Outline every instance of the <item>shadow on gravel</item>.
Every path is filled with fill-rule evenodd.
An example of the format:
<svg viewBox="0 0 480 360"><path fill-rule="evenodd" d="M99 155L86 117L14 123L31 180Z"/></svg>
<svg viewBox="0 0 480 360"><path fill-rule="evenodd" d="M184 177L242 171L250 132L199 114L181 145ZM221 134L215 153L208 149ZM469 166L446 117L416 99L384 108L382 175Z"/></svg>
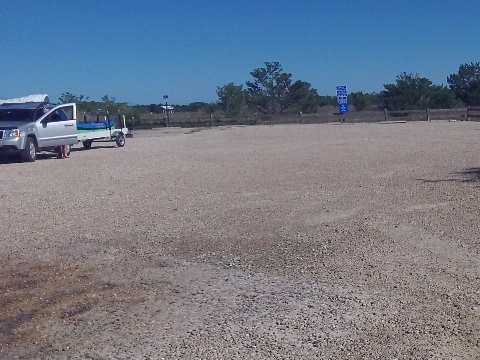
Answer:
<svg viewBox="0 0 480 360"><path fill-rule="evenodd" d="M20 163L21 161L19 157L3 154L1 154L0 157L0 166L1 164L16 163Z"/></svg>
<svg viewBox="0 0 480 360"><path fill-rule="evenodd" d="M456 174L465 178L461 181L473 182L476 181L480 181L480 168L469 168L464 170L461 172L460 172Z"/></svg>
<svg viewBox="0 0 480 360"><path fill-rule="evenodd" d="M92 151L100 149L115 148L117 147L115 143L111 144L113 145L102 145L92 144L92 146L90 149L86 149L83 147L72 147L71 150L72 154L73 152Z"/></svg>
<svg viewBox="0 0 480 360"><path fill-rule="evenodd" d="M82 147L71 147L71 153L86 151L93 151L97 150L104 149L116 148L118 146L114 143L109 142L112 144L108 145L104 143L102 145L98 144L92 145L92 147L88 150ZM20 157L16 154L2 153L4 154L0 154L0 164L19 163L23 162ZM57 159L57 154L53 151L45 151L37 153L37 160Z"/></svg>
<svg viewBox="0 0 480 360"><path fill-rule="evenodd" d="M426 183L430 183L451 182L476 182L480 181L480 168L468 168L461 171L453 174L457 177L456 178L446 179L415 179L422 181Z"/></svg>
<svg viewBox="0 0 480 360"><path fill-rule="evenodd" d="M0 165L3 164L7 164L24 163L19 156L16 156L12 154L1 154L0 157ZM51 152L46 152L44 153L38 153L37 156L37 160L42 160L57 159L57 155L55 153ZM25 162L26 165L29 162Z"/></svg>

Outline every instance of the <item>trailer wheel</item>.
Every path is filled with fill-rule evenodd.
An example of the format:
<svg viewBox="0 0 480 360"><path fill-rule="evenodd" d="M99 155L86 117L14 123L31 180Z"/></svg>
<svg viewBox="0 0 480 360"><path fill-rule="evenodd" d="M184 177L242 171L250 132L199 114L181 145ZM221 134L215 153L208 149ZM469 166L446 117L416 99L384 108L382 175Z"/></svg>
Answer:
<svg viewBox="0 0 480 360"><path fill-rule="evenodd" d="M87 150L91 148L92 144L92 141L90 140L86 140L88 141L84 141L82 142L84 149L86 149Z"/></svg>
<svg viewBox="0 0 480 360"><path fill-rule="evenodd" d="M125 137L123 133L120 133L117 135L115 140L118 147L123 147L125 144Z"/></svg>
<svg viewBox="0 0 480 360"><path fill-rule="evenodd" d="M33 138L29 136L29 137L26 138L25 148L22 150L21 155L21 159L26 162L34 162L36 159L36 154L37 156L36 150L36 146L35 142Z"/></svg>

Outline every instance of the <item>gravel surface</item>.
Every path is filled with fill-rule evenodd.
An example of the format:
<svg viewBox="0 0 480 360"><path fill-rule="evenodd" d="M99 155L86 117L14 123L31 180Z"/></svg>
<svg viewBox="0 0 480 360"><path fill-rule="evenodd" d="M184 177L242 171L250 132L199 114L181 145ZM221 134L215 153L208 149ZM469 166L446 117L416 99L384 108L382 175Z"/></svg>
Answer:
<svg viewBox="0 0 480 360"><path fill-rule="evenodd" d="M479 217L480 151L480 124L475 122L433 122L429 123L223 127L205 130L175 128L136 132L123 149L110 142L97 142L87 151L76 145L69 159L58 159L46 153L33 164L0 159L0 203L0 359L451 359L480 359L480 226Z"/></svg>

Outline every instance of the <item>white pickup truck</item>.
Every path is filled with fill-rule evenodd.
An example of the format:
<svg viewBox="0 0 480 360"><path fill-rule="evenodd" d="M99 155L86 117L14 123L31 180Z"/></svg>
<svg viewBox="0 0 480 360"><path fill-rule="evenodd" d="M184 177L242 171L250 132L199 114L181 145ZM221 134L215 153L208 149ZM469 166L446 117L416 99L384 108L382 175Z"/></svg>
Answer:
<svg viewBox="0 0 480 360"><path fill-rule="evenodd" d="M41 94L12 99L0 100L0 152L14 152L19 153L23 161L34 162L37 156L37 152L48 150L55 150L62 145L73 145L78 143L76 121L76 103L71 103L58 105L50 103L48 96Z"/></svg>

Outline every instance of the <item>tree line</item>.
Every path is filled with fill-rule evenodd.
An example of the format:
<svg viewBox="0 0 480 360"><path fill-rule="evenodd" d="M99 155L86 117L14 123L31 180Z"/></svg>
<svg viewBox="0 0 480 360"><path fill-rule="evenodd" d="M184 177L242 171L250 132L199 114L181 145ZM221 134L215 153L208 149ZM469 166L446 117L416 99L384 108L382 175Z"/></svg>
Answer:
<svg viewBox="0 0 480 360"><path fill-rule="evenodd" d="M266 114L301 113L314 113L322 106L337 106L336 96L321 96L308 82L301 80L293 80L292 74L285 72L279 62L264 62L265 66L253 70L250 74L252 78L243 84L228 83L215 89L219 100L214 103L195 102L188 105L173 105L176 112L202 112L212 114L217 113L229 116L250 115L255 113ZM384 90L378 93L363 93L362 91L350 93L347 101L358 111L366 109L386 109L390 111L400 110L441 109L480 105L480 62L460 65L457 73L453 73L446 77L448 86L435 84L430 80L417 74L403 72L397 76L394 83L383 85ZM162 104L138 105L131 106L123 102L117 102L115 98L108 95L103 96L100 101L91 101L88 96L73 94L65 91L59 98L62 103L76 102L79 112L91 113L101 109L114 113L121 112L128 118L138 118L145 113L163 113Z"/></svg>

